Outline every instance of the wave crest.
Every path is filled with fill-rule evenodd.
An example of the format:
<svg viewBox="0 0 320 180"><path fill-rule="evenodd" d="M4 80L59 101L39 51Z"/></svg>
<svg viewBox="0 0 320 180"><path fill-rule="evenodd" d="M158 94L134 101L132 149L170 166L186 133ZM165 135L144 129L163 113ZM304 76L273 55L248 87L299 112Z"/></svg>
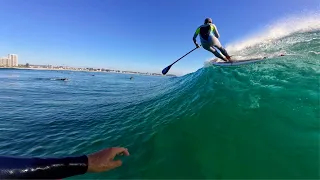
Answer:
<svg viewBox="0 0 320 180"><path fill-rule="evenodd" d="M314 13L310 13L306 15L297 15L284 18L277 21L276 22L266 26L264 31L255 33L242 40L238 41L232 43L227 45L226 47L231 54L239 53L240 52L258 45L270 43L274 42L274 41L291 35L297 33L315 32L320 31L320 13L316 12Z"/></svg>

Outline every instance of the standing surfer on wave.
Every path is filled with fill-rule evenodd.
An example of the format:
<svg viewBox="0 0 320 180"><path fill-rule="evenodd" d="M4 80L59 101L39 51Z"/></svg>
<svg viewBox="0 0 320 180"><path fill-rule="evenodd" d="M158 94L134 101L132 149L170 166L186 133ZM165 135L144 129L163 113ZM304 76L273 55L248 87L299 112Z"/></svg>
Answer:
<svg viewBox="0 0 320 180"><path fill-rule="evenodd" d="M218 39L220 36L218 32L217 27L213 24L212 23L212 19L210 18L206 18L203 25L199 26L194 34L193 39L194 44L199 48L200 47L197 42L196 39L199 34L200 34L200 38L201 44L203 47L205 49L210 52L211 52L217 57L225 61L229 62L233 62L227 52L222 46L219 40ZM219 49L221 52L225 57L222 56L215 48Z"/></svg>

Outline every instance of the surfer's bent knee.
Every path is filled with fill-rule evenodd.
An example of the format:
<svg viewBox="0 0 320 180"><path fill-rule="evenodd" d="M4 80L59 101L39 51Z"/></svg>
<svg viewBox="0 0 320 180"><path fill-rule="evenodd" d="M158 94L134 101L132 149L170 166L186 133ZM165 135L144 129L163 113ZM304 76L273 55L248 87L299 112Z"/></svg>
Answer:
<svg viewBox="0 0 320 180"><path fill-rule="evenodd" d="M213 46L213 45L212 41L208 41L202 40L201 43L202 47L207 50L211 50ZM214 47L213 49L215 50Z"/></svg>

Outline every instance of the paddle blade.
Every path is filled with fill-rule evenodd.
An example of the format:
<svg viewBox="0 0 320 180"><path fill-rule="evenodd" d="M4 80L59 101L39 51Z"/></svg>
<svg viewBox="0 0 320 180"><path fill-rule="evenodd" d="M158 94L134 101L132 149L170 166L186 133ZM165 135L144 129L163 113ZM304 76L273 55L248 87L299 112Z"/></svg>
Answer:
<svg viewBox="0 0 320 180"><path fill-rule="evenodd" d="M172 65L170 65L168 66L162 70L162 74L165 75L170 69Z"/></svg>

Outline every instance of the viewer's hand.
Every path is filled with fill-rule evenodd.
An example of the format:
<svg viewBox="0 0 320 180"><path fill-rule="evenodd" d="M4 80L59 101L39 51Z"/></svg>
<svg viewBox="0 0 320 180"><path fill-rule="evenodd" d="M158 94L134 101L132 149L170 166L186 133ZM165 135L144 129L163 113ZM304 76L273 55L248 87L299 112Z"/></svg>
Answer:
<svg viewBox="0 0 320 180"><path fill-rule="evenodd" d="M101 172L110 170L118 167L122 165L122 161L120 160L114 161L115 156L118 155L124 155L128 156L129 154L128 150L126 148L122 148L115 147L111 148L108 148L92 154L88 155L88 172Z"/></svg>

